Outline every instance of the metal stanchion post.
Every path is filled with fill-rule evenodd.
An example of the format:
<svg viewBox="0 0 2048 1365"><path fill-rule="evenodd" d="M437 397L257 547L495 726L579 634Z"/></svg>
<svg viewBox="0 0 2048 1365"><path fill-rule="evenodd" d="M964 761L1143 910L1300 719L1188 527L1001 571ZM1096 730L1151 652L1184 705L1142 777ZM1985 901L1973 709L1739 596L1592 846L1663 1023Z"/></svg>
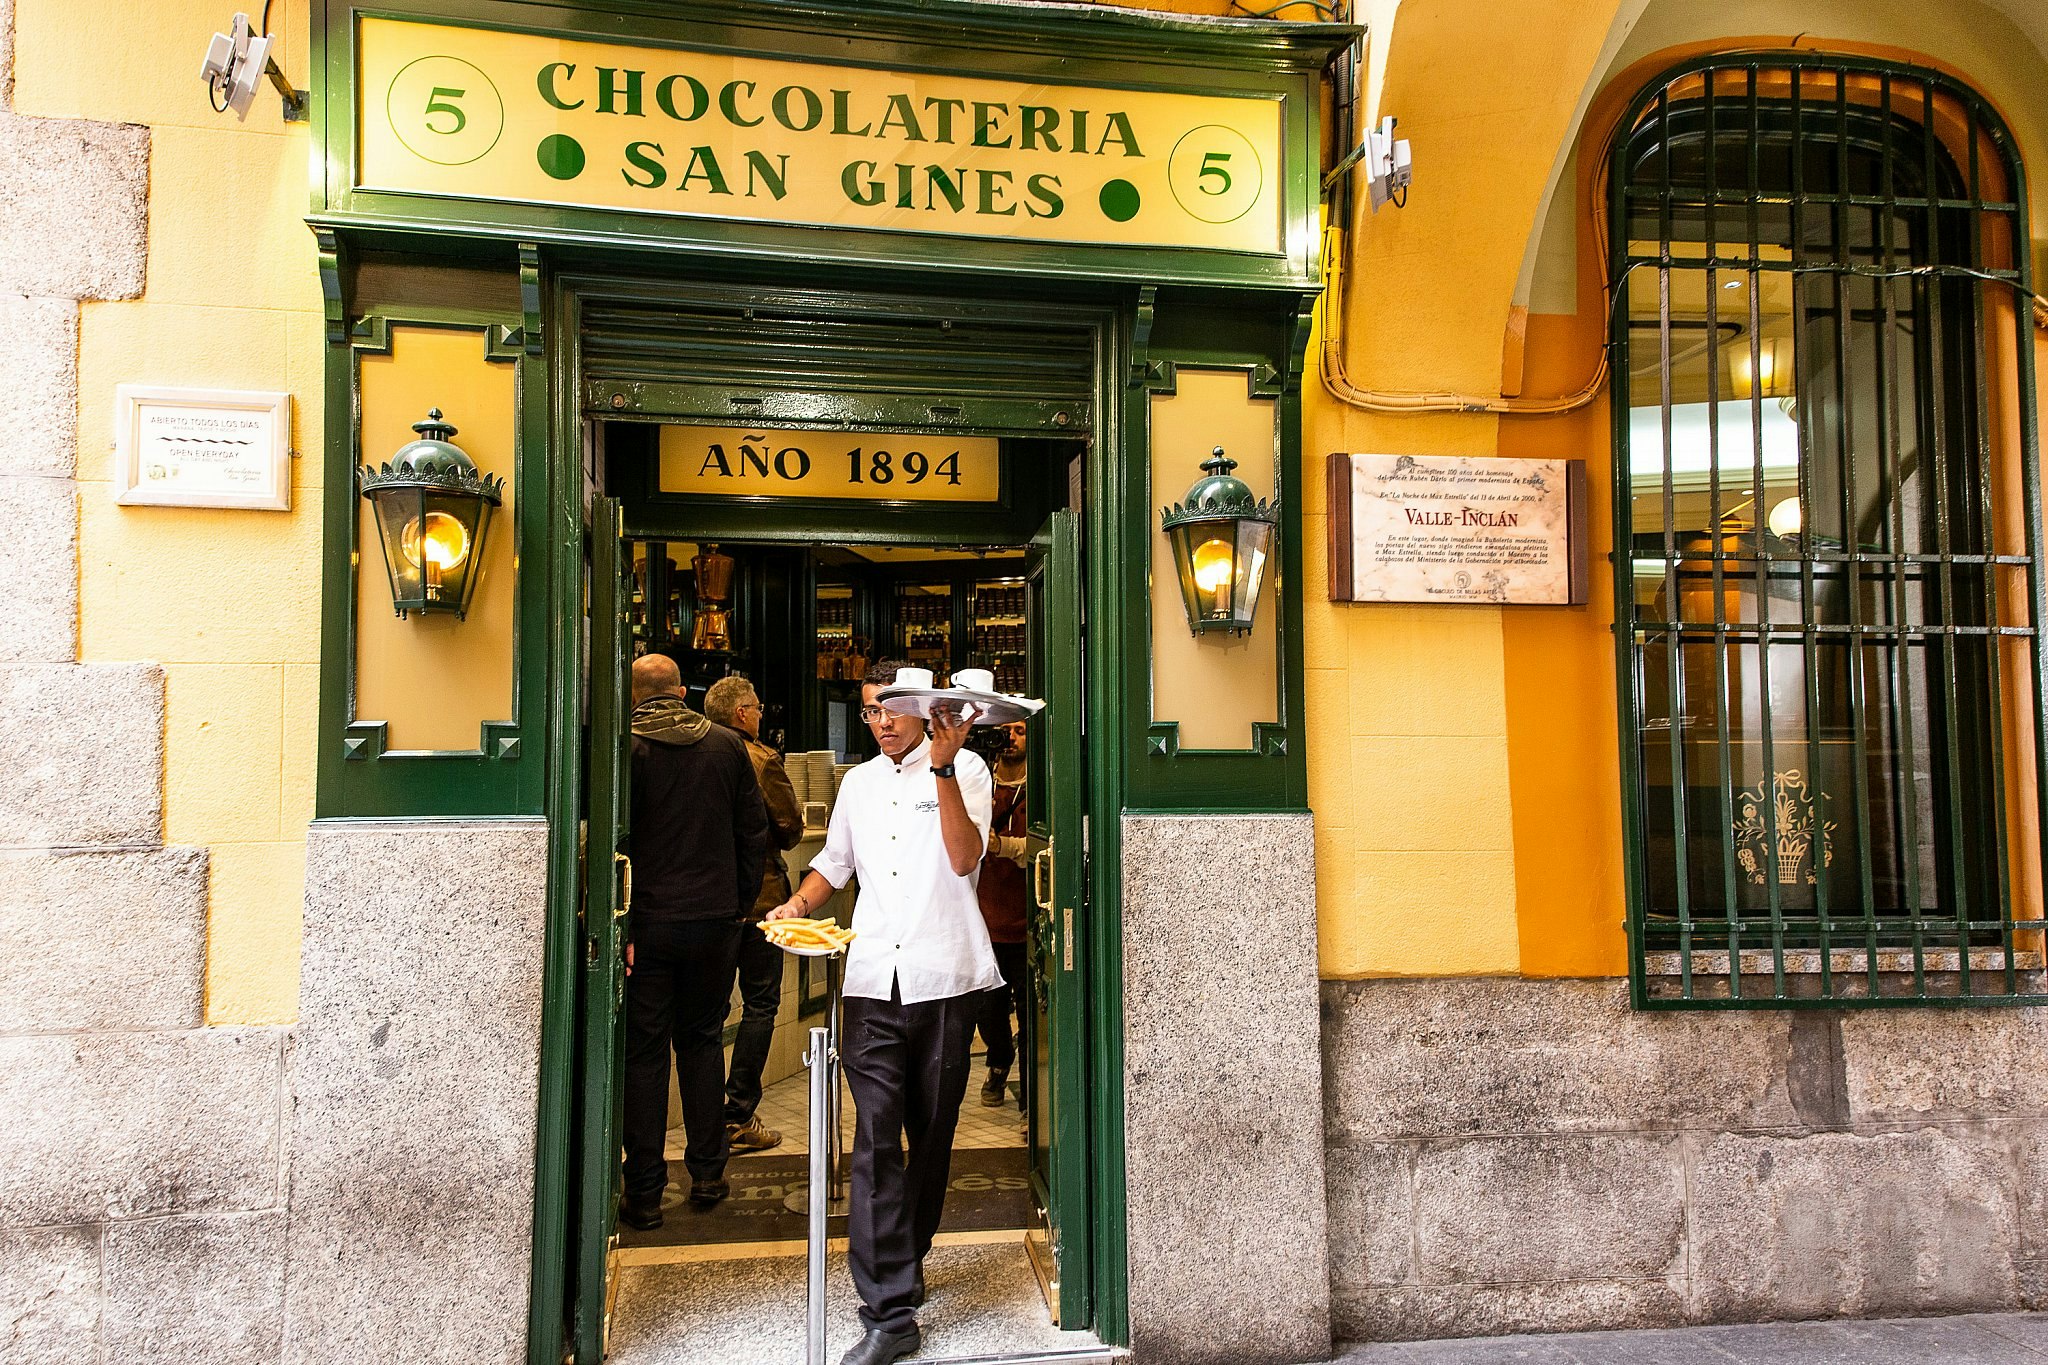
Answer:
<svg viewBox="0 0 2048 1365"><path fill-rule="evenodd" d="M848 1213L849 1205L845 1182L845 1158L842 1149L842 1091L839 1048L842 1007L842 954L835 953L824 958L827 984L827 1028L829 1035L830 1076L829 1097L826 1103L829 1113L829 1132L824 1140L827 1162L826 1185L829 1217L843 1217ZM819 1186L791 1191L784 1199L784 1207L792 1213L809 1213L814 1190Z"/></svg>
<svg viewBox="0 0 2048 1365"><path fill-rule="evenodd" d="M842 956L835 955L827 959L828 1016L832 1059L830 1097L831 1122L830 1133L829 1195L830 1211L834 1216L843 1216L848 1210L847 1194L844 1187L845 1163L842 1151L842 1084L840 1078L842 1003Z"/></svg>
<svg viewBox="0 0 2048 1365"><path fill-rule="evenodd" d="M809 1051L805 1059L809 1070L809 1201L807 1273L807 1365L824 1365L826 1353L826 1275L828 1167L832 1165L830 1150L836 1139L827 1137L826 1126L835 1122L836 1058L832 1045L833 1028L815 1027L809 1030Z"/></svg>

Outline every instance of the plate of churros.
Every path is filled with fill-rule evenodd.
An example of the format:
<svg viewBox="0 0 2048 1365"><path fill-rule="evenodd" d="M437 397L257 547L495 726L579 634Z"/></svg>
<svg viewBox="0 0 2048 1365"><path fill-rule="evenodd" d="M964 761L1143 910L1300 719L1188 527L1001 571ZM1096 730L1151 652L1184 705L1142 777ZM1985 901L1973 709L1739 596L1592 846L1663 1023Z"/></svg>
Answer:
<svg viewBox="0 0 2048 1365"><path fill-rule="evenodd" d="M785 951L804 956L823 957L844 952L855 936L854 931L843 927L833 920L792 917L761 922L759 927L769 941Z"/></svg>

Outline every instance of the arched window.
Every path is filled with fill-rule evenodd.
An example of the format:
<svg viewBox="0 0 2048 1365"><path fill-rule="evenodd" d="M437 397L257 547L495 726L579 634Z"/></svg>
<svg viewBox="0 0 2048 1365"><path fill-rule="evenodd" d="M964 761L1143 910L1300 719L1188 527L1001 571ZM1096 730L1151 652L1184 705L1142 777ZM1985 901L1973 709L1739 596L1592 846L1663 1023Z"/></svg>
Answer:
<svg viewBox="0 0 2048 1365"><path fill-rule="evenodd" d="M1615 140L1610 171L1615 368L1616 580L1632 976L1639 1007L2015 998L2041 992L2038 831L2043 809L2040 526L2031 325L2023 180L2003 123L1969 90L1930 70L1788 53L1699 60L1664 77L1638 100ZM2014 909L2015 865L2032 904Z"/></svg>

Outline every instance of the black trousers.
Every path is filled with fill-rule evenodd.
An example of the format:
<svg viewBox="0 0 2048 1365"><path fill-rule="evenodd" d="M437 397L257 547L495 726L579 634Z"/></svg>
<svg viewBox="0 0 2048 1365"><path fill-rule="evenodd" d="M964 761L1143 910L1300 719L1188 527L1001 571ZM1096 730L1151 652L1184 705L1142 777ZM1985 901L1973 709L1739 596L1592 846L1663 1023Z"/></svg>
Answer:
<svg viewBox="0 0 2048 1365"><path fill-rule="evenodd" d="M687 1137L685 1163L693 1180L720 1179L728 1156L723 1112L724 1074L722 1030L734 984L737 952L746 926L735 920L696 921L648 919L634 927L635 961L626 985L623 1096L624 1193L627 1200L639 1206L657 1205L668 1181L665 1154L669 1053L673 1049Z"/></svg>
<svg viewBox="0 0 2048 1365"><path fill-rule="evenodd" d="M762 1074L771 1047L782 994L785 954L750 924L743 932L738 952L737 978L742 1010L726 1080L724 1114L727 1124L746 1124L753 1116L762 1096Z"/></svg>
<svg viewBox="0 0 2048 1365"><path fill-rule="evenodd" d="M1018 1051L1022 1050L1028 1060L1031 1054L1028 1036L1030 1005L1027 990L1027 949L1025 944L993 943L992 947L1003 978L1003 985L983 993L981 1011L977 1021L980 1036L986 1049L987 1066L992 1070L1010 1071L1015 1064ZM1010 1021L1013 1010L1019 1023L1013 1039Z"/></svg>
<svg viewBox="0 0 2048 1365"><path fill-rule="evenodd" d="M949 1180L952 1142L968 1080L970 1047L981 993L907 1005L892 988L892 1000L844 997L843 1067L856 1107L848 1233L850 1270L862 1302L860 1317L865 1326L901 1334L915 1322L912 1292L917 1271L939 1227Z"/></svg>

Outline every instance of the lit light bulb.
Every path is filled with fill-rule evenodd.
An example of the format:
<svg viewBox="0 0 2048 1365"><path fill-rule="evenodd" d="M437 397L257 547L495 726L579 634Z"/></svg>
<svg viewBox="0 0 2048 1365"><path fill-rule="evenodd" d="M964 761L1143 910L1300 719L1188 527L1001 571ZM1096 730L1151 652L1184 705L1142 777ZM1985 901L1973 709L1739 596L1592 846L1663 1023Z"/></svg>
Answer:
<svg viewBox="0 0 2048 1365"><path fill-rule="evenodd" d="M468 531L460 521L446 513L435 511L407 523L401 535L400 551L411 565L425 568L426 585L431 595L437 596L442 574L459 566L466 558L470 548Z"/></svg>
<svg viewBox="0 0 2048 1365"><path fill-rule="evenodd" d="M1233 550L1229 543L1220 539L1210 539L1195 549L1192 558L1194 576L1197 588L1214 596L1214 613L1220 616L1226 612L1229 604L1227 596L1234 574Z"/></svg>
<svg viewBox="0 0 2048 1365"><path fill-rule="evenodd" d="M1766 520L1767 527L1773 534L1781 538L1789 538L1800 533L1803 523L1802 512L1798 497L1794 496L1783 499L1770 508Z"/></svg>

